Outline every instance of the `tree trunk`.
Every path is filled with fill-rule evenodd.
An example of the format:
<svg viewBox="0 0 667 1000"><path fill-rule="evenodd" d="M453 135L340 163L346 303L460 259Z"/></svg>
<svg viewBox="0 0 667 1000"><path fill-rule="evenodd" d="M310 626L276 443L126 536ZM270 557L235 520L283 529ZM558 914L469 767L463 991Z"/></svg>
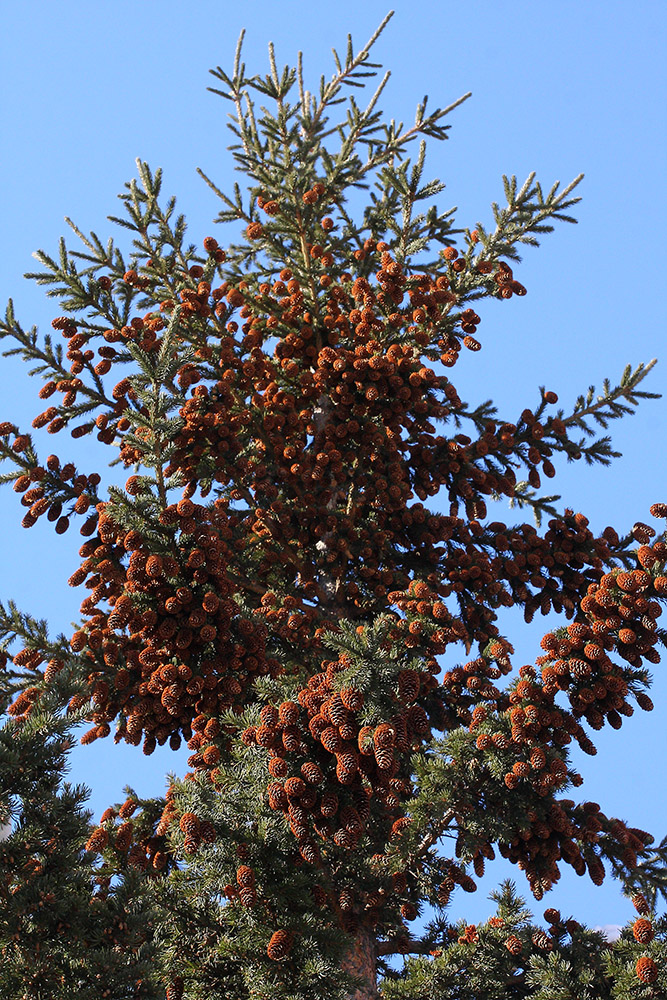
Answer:
<svg viewBox="0 0 667 1000"><path fill-rule="evenodd" d="M363 980L364 985L349 994L347 1000L378 1000L376 961L376 940L372 929L362 927L358 930L349 953L343 962L343 970Z"/></svg>
<svg viewBox="0 0 667 1000"><path fill-rule="evenodd" d="M379 1000L376 969L377 949L376 937L370 928L360 927L355 934L352 945L342 964L343 970L363 981L363 987L354 990L349 993L346 1000ZM337 616L335 601L338 584L326 570L323 564L318 578L326 597L321 602L321 607ZM321 433L331 409L331 399L324 395L319 398L314 414L315 431L314 442ZM335 510L344 492L341 488L333 488L331 498L326 506L330 510ZM327 532L316 544L317 552L327 553L333 532Z"/></svg>

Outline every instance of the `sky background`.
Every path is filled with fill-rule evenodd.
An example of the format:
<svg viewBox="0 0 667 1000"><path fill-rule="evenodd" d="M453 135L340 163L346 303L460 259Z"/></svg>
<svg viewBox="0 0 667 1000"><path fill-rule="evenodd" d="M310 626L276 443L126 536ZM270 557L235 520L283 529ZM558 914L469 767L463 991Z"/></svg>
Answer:
<svg viewBox="0 0 667 1000"><path fill-rule="evenodd" d="M584 171L577 226L562 224L536 249L528 248L514 275L529 289L526 298L480 303L482 352L465 355L452 374L462 398L474 403L492 397L507 421L537 402L539 384L557 392L566 409L590 385L619 379L625 364L661 359L643 387L667 394L664 283L666 96L664 61L667 8L662 0L562 0L557 4L511 1L399 3L373 54L393 74L380 104L388 117L412 123L416 104L428 93L430 106L446 106L471 89L473 97L449 116L449 141L430 143L426 174L445 181L440 208L456 207L459 226L492 225L491 202L502 201L502 174L516 174L521 183L533 169L546 190ZM343 54L348 30L359 49L389 10L387 2L199 2L194 6L172 1L24 2L5 7L0 48L0 108L4 138L0 169L0 307L11 295L21 324L47 330L60 309L23 273L39 269L30 255L39 247L54 254L67 215L105 240L114 230L106 215L118 213L117 195L134 175L136 156L164 169L164 195L176 194L193 242L212 234L224 245L227 237L212 221L220 204L194 171L199 166L227 192L237 178L227 146L226 102L206 91L211 66L231 69L238 32L247 27L244 55L249 72L268 72L267 42L274 41L279 65L294 64L301 48L311 91L333 72L332 45ZM647 520L650 503L667 500L664 463L667 399L645 401L637 415L610 425L615 448L624 454L610 469L559 462L553 486L565 505L584 512L597 532L610 523L623 533L637 520ZM618 734L607 727L596 736L597 758L573 755L586 780L579 796L599 802L604 811L654 833L658 842L667 831L666 786L664 766L667 682L663 665L655 673L653 714L637 711ZM46 521L25 532L18 496L7 487L0 491L0 601L14 598L22 610L49 621L53 633L72 633L83 591L66 587L82 540L76 529L58 537ZM158 750L152 757L108 739L74 750L70 779L89 784L94 818L130 784L142 795L163 794L166 770L185 773L187 753ZM600 889L568 872L535 913L552 904L592 925L622 924L635 912L609 877ZM17 358L0 360L0 420L11 419L27 430L40 407L38 381ZM502 862L491 865L476 895L457 897L451 914L479 922L492 912L486 895L502 877L515 876L521 891L528 891L521 872ZM80 471L103 471L108 450L97 443L38 435L39 450L76 461ZM507 615L504 631L516 647L515 665L534 660L547 619L525 626L519 613ZM502 504L490 508L490 519L513 520L515 515ZM115 469L102 480L123 483L127 475Z"/></svg>

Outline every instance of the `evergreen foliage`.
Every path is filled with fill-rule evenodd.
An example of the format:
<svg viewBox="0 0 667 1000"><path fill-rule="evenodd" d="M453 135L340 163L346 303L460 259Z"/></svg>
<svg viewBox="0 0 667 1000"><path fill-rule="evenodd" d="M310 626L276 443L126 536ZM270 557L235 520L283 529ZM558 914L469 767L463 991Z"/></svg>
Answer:
<svg viewBox="0 0 667 1000"><path fill-rule="evenodd" d="M234 231L224 250L213 236L191 245L173 199L162 199L162 174L141 161L113 222L132 237L129 253L70 224L83 249L35 254L43 270L31 275L60 306L52 337L21 327L10 303L0 333L43 383L33 432L0 422L0 454L30 526L45 515L60 535L76 524L83 540L69 584L87 589L74 635L50 639L47 626L11 604L0 606L0 687L6 724L0 732L0 801L6 837L0 844L0 993L9 1000L80 997L254 1000L638 998L666 995L665 920L655 915L667 882L667 846L589 802L564 797L583 782L570 760L570 744L595 754L591 733L652 705L648 694L667 589L667 541L644 522L595 537L587 519L542 490L560 458L607 464L614 456L607 426L655 394L642 388L652 361L581 395L568 410L543 386L536 406L500 416L492 402L462 402L450 376L462 350L479 351L480 303L527 293L514 274L522 250L571 217L579 177L564 188L504 177L505 204L493 206L493 227L462 229L432 201L444 185L424 178L426 140L446 140L451 106L428 112L425 98L411 127L384 119L378 105L388 74L363 108L354 97L379 71L369 52L388 18L363 49L334 55L335 75L308 92L301 64L279 70L272 47L267 76L247 75L240 40L231 74L216 67L214 91L231 106L232 155L247 184L227 195L206 177L223 204L217 220ZM563 864L601 884L608 869L633 896L639 916L614 943L547 908L548 930L536 924L510 882L493 896L498 911L483 925L452 924L446 914L455 891L471 892L497 852L519 867L537 901L558 881ZM187 777L169 776L165 798L142 800L130 789L94 823L84 808L86 790L64 781L72 731L85 719L84 745L112 735L151 754L159 744L192 749ZM53 454L41 460L42 430L98 440L130 474L123 490ZM500 631L502 608L522 607L526 621L555 610L565 622L545 635L534 665L513 669L511 643ZM488 520L487 505L501 501L532 511L536 524ZM361 190L368 201L359 219L349 197ZM445 491L448 513L425 504ZM420 915L429 922L416 934L408 928ZM667 504L656 503L650 514L667 518Z"/></svg>

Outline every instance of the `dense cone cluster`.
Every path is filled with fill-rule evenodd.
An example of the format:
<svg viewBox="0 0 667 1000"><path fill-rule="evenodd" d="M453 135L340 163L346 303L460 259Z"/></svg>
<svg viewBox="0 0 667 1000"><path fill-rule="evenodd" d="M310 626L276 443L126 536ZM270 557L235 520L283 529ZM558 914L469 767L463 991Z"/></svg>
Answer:
<svg viewBox="0 0 667 1000"><path fill-rule="evenodd" d="M359 716L364 704L363 694L355 687L343 688L339 693L334 687L335 676L351 665L343 653L338 660L324 663L325 671L310 678L308 687L299 692L298 702L285 702L278 706L265 706L260 713L260 724L243 732L244 743L260 745L269 753L268 769L273 780L267 788L270 808L285 812L304 859L313 861L320 856L313 835L346 850L354 850L366 832L372 797L385 814L384 837L388 822L394 834L410 822L397 812L401 801L413 791L408 763L413 747L420 745L430 732L429 718L424 708L415 703L420 692L437 685L431 673L399 671L395 697L397 713L388 721L371 726L361 724Z"/></svg>
<svg viewBox="0 0 667 1000"><path fill-rule="evenodd" d="M144 751L150 753L157 742L161 744L170 738L174 749L180 744L179 730L190 737L193 716L203 711L212 717L236 703L253 678L277 669L278 663L268 664L265 654L265 628L243 616L225 573L229 551L225 539L231 537L224 511L218 504L211 517L206 509L186 498L162 511L159 518L166 555L156 555L154 546L137 532L120 530L105 514L101 504L99 534L102 544L89 543L89 559L70 582L75 583L86 577L92 592L81 608L92 620L71 638L74 651L89 650L94 658L103 657L101 668L89 678L93 687L96 729L91 730L88 739L108 734L108 722L122 712L122 721L116 736L136 745L144 732ZM120 551L130 555L126 572L118 570ZM112 688L106 679L110 662L115 668ZM112 606L111 612L101 611L97 604L104 600Z"/></svg>
<svg viewBox="0 0 667 1000"><path fill-rule="evenodd" d="M155 801L147 802L130 797L118 807L105 810L100 819L100 825L93 829L85 846L85 850L103 856L105 869L108 874L106 882L98 880L100 887L96 895L106 898L112 874L122 873L128 866L141 872L150 877L165 876L177 866L168 837L170 823L177 817L173 801L173 789L169 789L165 806L161 813ZM195 853L201 843L214 843L216 835L213 825L207 821L200 822L193 813L185 813L180 818L180 828L185 837L185 851L190 854Z"/></svg>

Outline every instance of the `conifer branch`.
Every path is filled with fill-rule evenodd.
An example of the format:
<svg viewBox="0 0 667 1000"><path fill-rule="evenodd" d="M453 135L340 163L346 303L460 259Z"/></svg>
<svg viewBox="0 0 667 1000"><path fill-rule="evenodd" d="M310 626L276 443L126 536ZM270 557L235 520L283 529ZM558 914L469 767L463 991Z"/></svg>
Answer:
<svg viewBox="0 0 667 1000"><path fill-rule="evenodd" d="M641 363L633 370L631 364L625 368L619 384L612 389L608 378L603 382L603 393L595 397L595 388L590 386L587 395L578 397L571 415L565 417L562 410L558 415L565 425L574 425L583 430L589 437L595 433L587 422L587 418L592 416L599 425L606 428L609 421L632 413L637 406L640 399L660 398L660 394L640 390L636 388L656 364L658 359L653 359L646 364Z"/></svg>

